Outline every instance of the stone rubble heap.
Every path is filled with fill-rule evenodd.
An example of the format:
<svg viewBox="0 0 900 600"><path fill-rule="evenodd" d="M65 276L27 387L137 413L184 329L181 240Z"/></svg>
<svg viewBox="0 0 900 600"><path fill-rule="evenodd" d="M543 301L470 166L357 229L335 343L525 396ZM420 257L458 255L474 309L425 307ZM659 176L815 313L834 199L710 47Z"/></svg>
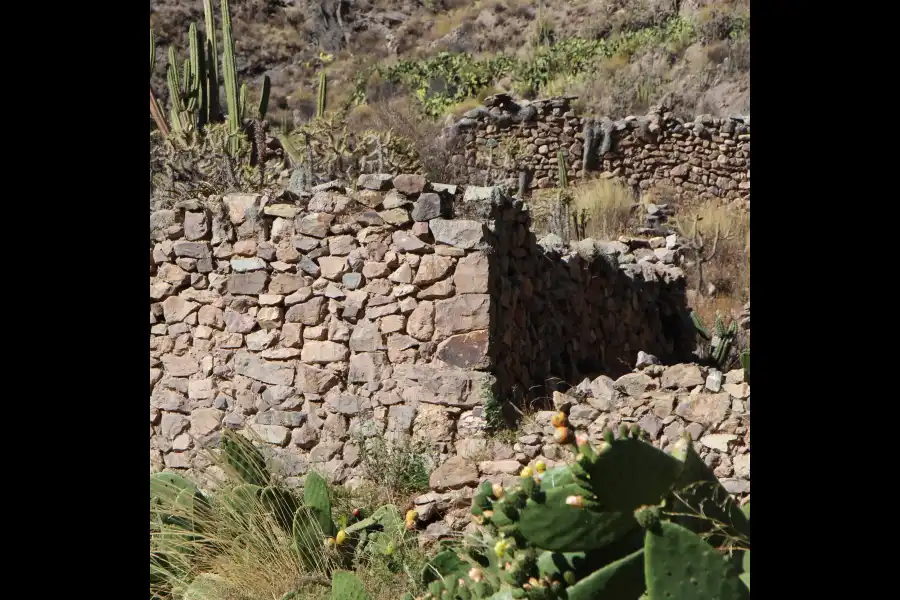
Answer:
<svg viewBox="0 0 900 600"><path fill-rule="evenodd" d="M691 436L700 455L714 471L726 489L740 499L746 499L750 492L750 451L749 442L750 388L741 369L725 373L693 364L659 365L656 357L640 352L638 369L615 380L605 376L585 380L567 393L554 392L553 399L554 408L569 410L569 421L595 443L601 440L604 427L617 431L620 424L637 424L648 433L654 446L670 451L675 441L685 432ZM511 446L490 438L482 432L475 432L456 442L456 455L432 473L430 481L432 491L414 499L421 520L429 521L425 536L440 537L464 528L470 523L468 510L477 486L484 480L512 485L523 466L543 459L549 467L574 460L571 450L554 443L551 423L552 411L543 411L525 418L516 442Z"/></svg>
<svg viewBox="0 0 900 600"><path fill-rule="evenodd" d="M625 180L631 187L643 190L655 186L670 187L675 193L675 197L741 199L749 203L750 187L750 116L732 116L723 119L701 114L692 122L682 122L663 106L653 107L645 117L630 116L617 120L579 116L571 105L575 97L557 97L534 101L515 102L509 95L499 94L485 99L484 105L468 112L448 129L464 141L464 152L453 157L453 162L465 167L469 182L505 181L512 189L516 188L520 169L525 168L531 173L529 189L556 187L558 175L558 151L563 151L570 183L584 176L583 161L589 160L588 171ZM585 154L585 133L589 135L590 147Z"/></svg>

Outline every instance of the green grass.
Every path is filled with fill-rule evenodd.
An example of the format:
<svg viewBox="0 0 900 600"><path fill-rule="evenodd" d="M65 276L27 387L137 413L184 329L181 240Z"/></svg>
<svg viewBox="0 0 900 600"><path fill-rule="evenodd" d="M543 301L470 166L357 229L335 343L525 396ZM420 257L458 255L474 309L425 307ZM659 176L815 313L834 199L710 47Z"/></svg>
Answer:
<svg viewBox="0 0 900 600"><path fill-rule="evenodd" d="M303 505L303 494L265 473L259 481L268 485L269 494L282 498L276 504L266 503L258 493L247 494L251 489L219 453L211 453L211 460L227 474L212 491L168 496L158 493L151 497L150 530L151 600L280 600L284 595L295 591L294 600L310 600L328 597L333 571L340 569L356 572L372 600L396 600L407 591L420 592L420 573L429 557L429 551L420 548L415 532L402 527L385 531L387 545L358 552L359 534L353 534L340 547L330 544L318 521ZM398 514L404 514L409 494L427 490L429 473L425 455L417 445L400 443L392 445L370 445L366 459L371 469L386 469L390 476L351 490L338 485L328 485L333 520L340 530L354 521L353 510L359 508L363 519L385 504L396 504ZM280 507L290 505L288 523L277 514Z"/></svg>

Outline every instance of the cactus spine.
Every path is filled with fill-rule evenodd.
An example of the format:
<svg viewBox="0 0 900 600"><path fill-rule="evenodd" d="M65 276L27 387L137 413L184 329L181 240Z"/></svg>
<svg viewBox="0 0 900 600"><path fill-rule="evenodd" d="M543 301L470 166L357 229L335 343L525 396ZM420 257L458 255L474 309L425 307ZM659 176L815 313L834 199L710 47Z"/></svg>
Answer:
<svg viewBox="0 0 900 600"><path fill-rule="evenodd" d="M324 70L320 72L317 100L317 118L324 118L327 98L327 77Z"/></svg>

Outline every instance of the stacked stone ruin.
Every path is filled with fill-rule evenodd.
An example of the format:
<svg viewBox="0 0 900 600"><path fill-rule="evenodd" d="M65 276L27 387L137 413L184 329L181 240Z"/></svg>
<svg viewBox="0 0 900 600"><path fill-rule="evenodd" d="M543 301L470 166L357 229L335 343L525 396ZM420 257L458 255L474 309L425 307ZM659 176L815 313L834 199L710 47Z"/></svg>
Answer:
<svg viewBox="0 0 900 600"><path fill-rule="evenodd" d="M504 93L486 98L484 105L471 110L452 124L449 133L462 141L464 148L452 161L464 168L465 180L472 184L502 183L511 189L518 189L519 173L527 173L527 189L556 187L558 183L558 153L562 151L569 181L573 182L588 175L619 179L638 191L657 186L670 189L676 198L714 198L750 201L750 116L737 115L721 118L703 114L690 121L682 121L663 105L652 107L646 116L629 116L617 120L580 115L573 107L574 97L556 97L533 101L517 101Z"/></svg>
<svg viewBox="0 0 900 600"><path fill-rule="evenodd" d="M179 202L150 214L150 469L187 470L204 482L218 475L206 451L217 443L224 428L243 431L267 445L279 474L298 486L311 468L339 483L358 482L363 475L358 440L380 435L425 443L435 452L435 494L455 493L496 470L508 474L535 456L559 459L534 431L512 447L498 450L487 439L483 406L487 396L515 402L547 396L589 376L597 392L575 396L592 407L584 415L620 422L656 415L656 442L673 422L701 422L697 435L726 433L732 447L741 434L730 418L744 410L703 381L668 385L663 368L654 365L639 383L599 385L597 377L628 377L640 350L667 364L690 360L694 333L686 318L684 276L665 237L634 244L586 240L567 246L553 235L538 241L531 230L527 204L498 189L430 183L422 175L361 175L353 187L334 182L304 194L235 194ZM461 483L447 484L442 474L462 459L470 472ZM473 463L471 447L488 444L492 453ZM672 396L667 409L657 409L656 391ZM712 409L712 417L689 407L699 403ZM731 446L721 452L736 466Z"/></svg>

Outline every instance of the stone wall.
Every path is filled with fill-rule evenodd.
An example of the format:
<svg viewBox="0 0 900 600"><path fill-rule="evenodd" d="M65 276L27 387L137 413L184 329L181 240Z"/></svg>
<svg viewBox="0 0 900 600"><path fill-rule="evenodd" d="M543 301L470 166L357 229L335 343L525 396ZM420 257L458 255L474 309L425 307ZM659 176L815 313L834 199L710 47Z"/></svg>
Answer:
<svg viewBox="0 0 900 600"><path fill-rule="evenodd" d="M482 402L488 393L505 398L544 392L545 379L553 375L572 382L595 370L613 374L632 364L637 350L646 350L668 361L678 359L689 345L690 326L683 320L684 280L663 240L642 253L617 242L582 241L575 249L564 249L551 237L538 244L530 230L527 206L494 188L460 187L426 182L421 175L361 175L353 192L335 183L320 186L311 194L237 194L183 202L150 214L150 468L194 469L200 475L214 474L202 449L217 440L223 427L249 431L271 447L281 475L296 479L313 467L339 483L360 475L358 439L383 434L425 440L436 450L439 465L456 453L456 444L483 432Z"/></svg>
<svg viewBox="0 0 900 600"><path fill-rule="evenodd" d="M750 499L750 444L749 440L750 388L741 369L724 373L693 364L659 365L656 358L642 353L639 367L615 380L605 376L588 379L566 393L555 392L552 397L555 408L567 411L572 424L596 443L601 440L604 427L617 431L621 424L637 424L647 432L653 444L668 451L685 431L693 438L695 448L719 478L725 488L742 501ZM485 480L511 485L524 465L543 460L549 466L574 460L571 450L554 443L551 423L552 411L544 411L528 416L522 424L520 433L512 447L478 432L456 443L456 455L431 474L431 491L414 499L421 520L428 522L425 535L440 537L452 530L462 529L471 522L468 511L477 486Z"/></svg>
<svg viewBox="0 0 900 600"><path fill-rule="evenodd" d="M700 115L692 122L682 122L663 107L655 107L644 117L631 116L618 120L578 116L571 106L571 96L517 103L505 94L487 97L484 106L471 110L453 124L451 131L463 144L464 150L453 157L453 162L464 167L465 180L475 185L502 182L516 190L520 170L524 168L531 174L527 189L555 187L558 180L558 151L563 151L570 183L584 176L583 162L587 159L588 173L624 179L632 187L643 189L658 185L672 189L676 198L695 198L750 199L750 116L722 118Z"/></svg>

